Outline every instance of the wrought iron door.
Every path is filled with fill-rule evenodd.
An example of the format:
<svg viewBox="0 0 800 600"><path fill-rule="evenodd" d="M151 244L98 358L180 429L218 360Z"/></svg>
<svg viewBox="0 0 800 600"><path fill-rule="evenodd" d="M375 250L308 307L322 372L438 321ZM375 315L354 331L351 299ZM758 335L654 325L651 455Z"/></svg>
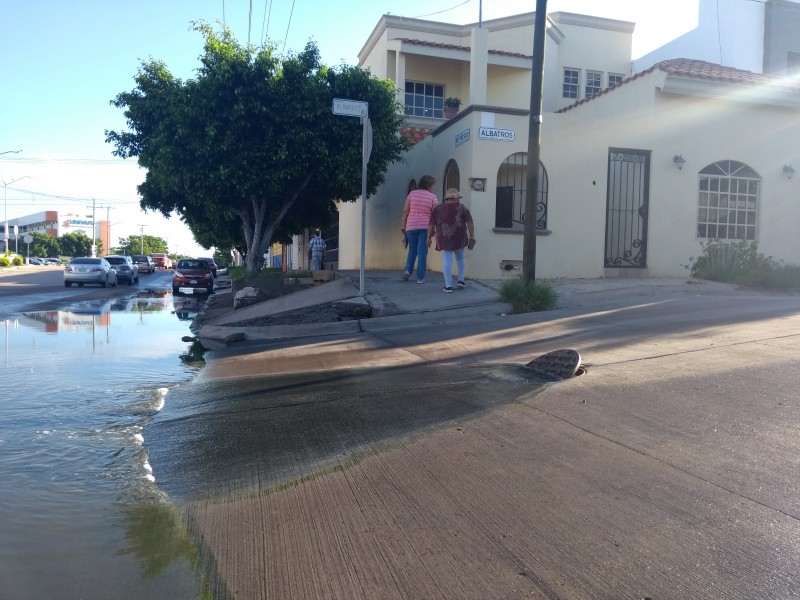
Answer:
<svg viewBox="0 0 800 600"><path fill-rule="evenodd" d="M650 151L615 148L609 148L605 251L604 268L645 268L647 264L647 233L649 198L649 179Z"/></svg>

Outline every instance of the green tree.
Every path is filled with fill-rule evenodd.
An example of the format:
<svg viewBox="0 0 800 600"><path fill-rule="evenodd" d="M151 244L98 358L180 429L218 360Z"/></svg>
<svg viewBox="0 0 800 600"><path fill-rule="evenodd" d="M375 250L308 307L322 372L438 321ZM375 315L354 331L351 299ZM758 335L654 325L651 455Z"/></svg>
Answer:
<svg viewBox="0 0 800 600"><path fill-rule="evenodd" d="M80 256L91 256L92 239L88 237L85 233L79 231L62 235L58 239L60 250L60 255L73 257ZM95 240L97 247L97 256L103 256L103 248L100 240Z"/></svg>
<svg viewBox="0 0 800 600"><path fill-rule="evenodd" d="M166 253L168 244L166 240L160 237L147 235L141 236L132 235L126 238L120 238L120 243L118 247L118 252L129 255L159 253Z"/></svg>
<svg viewBox="0 0 800 600"><path fill-rule="evenodd" d="M62 255L60 246L58 240L53 236L40 232L31 232L30 234L33 239L29 246L29 256L34 257L54 257Z"/></svg>
<svg viewBox="0 0 800 600"><path fill-rule="evenodd" d="M111 105L124 109L129 131L106 131L106 141L115 145L115 156L135 157L148 174L139 188L142 209L158 211L167 216L175 212L193 231L196 241L204 247L237 248L244 252L248 270L256 271L259 258L271 242L282 240L306 227L329 225L335 212L334 200L353 201L361 195L362 126L358 118L331 114L334 97L367 101L373 132L372 154L368 165L367 194L372 194L382 182L389 164L400 159L408 144L398 133L403 121L392 82L375 78L365 70L344 65L334 68L322 65L317 47L310 42L302 53L281 57L271 45L258 48L240 45L227 28L216 34L207 24L194 26L205 37L204 52L195 78L184 82L174 77L163 62L152 60L143 62L135 79L135 90L117 95Z"/></svg>

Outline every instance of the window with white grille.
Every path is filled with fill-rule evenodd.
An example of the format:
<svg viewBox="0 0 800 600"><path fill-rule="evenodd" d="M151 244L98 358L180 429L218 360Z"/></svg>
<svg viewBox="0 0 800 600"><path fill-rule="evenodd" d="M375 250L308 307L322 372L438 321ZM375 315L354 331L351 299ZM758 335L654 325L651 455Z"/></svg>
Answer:
<svg viewBox="0 0 800 600"><path fill-rule="evenodd" d="M444 84L426 82L406 81L405 86L405 115L435 118L443 118Z"/></svg>
<svg viewBox="0 0 800 600"><path fill-rule="evenodd" d="M577 99L579 91L579 70L565 67L563 76L562 95L565 98Z"/></svg>
<svg viewBox="0 0 800 600"><path fill-rule="evenodd" d="M602 72L592 71L587 71L586 76L585 97L590 97L600 92L602 87Z"/></svg>
<svg viewBox="0 0 800 600"><path fill-rule="evenodd" d="M753 169L742 163L730 159L711 164L699 172L698 230L698 238L709 239L756 240L757 212L761 179Z"/></svg>

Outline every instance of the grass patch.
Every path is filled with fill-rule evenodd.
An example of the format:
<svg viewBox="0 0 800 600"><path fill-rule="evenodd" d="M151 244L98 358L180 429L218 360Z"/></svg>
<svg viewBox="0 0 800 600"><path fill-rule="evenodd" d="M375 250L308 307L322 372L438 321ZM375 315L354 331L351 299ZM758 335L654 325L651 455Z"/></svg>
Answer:
<svg viewBox="0 0 800 600"><path fill-rule="evenodd" d="M734 284L749 287L783 291L800 289L800 266L790 265L759 252L756 243L747 241L731 242L720 240L713 240L706 243L701 243L702 255L696 258L690 257L688 265L684 265L690 272L692 276L697 278Z"/></svg>
<svg viewBox="0 0 800 600"><path fill-rule="evenodd" d="M501 301L511 304L513 314L549 310L555 307L557 294L549 283L525 280L520 278L503 282L500 292Z"/></svg>
<svg viewBox="0 0 800 600"><path fill-rule="evenodd" d="M284 272L279 269L262 269L255 273L248 271L246 267L228 267L228 276L233 280L256 277L263 278L285 279L286 278L310 278L312 275L310 271L294 271Z"/></svg>

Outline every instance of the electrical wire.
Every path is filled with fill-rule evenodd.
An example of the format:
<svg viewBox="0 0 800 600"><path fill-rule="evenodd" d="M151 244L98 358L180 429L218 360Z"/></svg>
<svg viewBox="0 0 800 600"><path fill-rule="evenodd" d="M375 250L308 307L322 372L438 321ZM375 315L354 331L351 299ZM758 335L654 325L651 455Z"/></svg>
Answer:
<svg viewBox="0 0 800 600"><path fill-rule="evenodd" d="M283 51L285 51L287 41L292 18L295 5L295 0L292 1L292 6L287 27L285 38L283 44Z"/></svg>
<svg viewBox="0 0 800 600"><path fill-rule="evenodd" d="M269 7L269 14L271 17L271 0L265 0L265 4L264 15L262 19L261 45L263 46L266 41L266 31L268 32L269 23L267 10ZM265 29L265 22L266 24L266 30Z"/></svg>
<svg viewBox="0 0 800 600"><path fill-rule="evenodd" d="M474 0L465 0L464 2L443 10L418 16L411 18L418 19L423 18L440 14L454 10L469 3Z"/></svg>
<svg viewBox="0 0 800 600"><path fill-rule="evenodd" d="M247 43L248 47L250 44L251 37L252 21L252 13L253 1L249 0L248 26L248 30Z"/></svg>
<svg viewBox="0 0 800 600"><path fill-rule="evenodd" d="M720 60L720 64L724 64L723 61L722 51L721 34L720 17L719 0L716 0L716 13L718 40L718 44Z"/></svg>

